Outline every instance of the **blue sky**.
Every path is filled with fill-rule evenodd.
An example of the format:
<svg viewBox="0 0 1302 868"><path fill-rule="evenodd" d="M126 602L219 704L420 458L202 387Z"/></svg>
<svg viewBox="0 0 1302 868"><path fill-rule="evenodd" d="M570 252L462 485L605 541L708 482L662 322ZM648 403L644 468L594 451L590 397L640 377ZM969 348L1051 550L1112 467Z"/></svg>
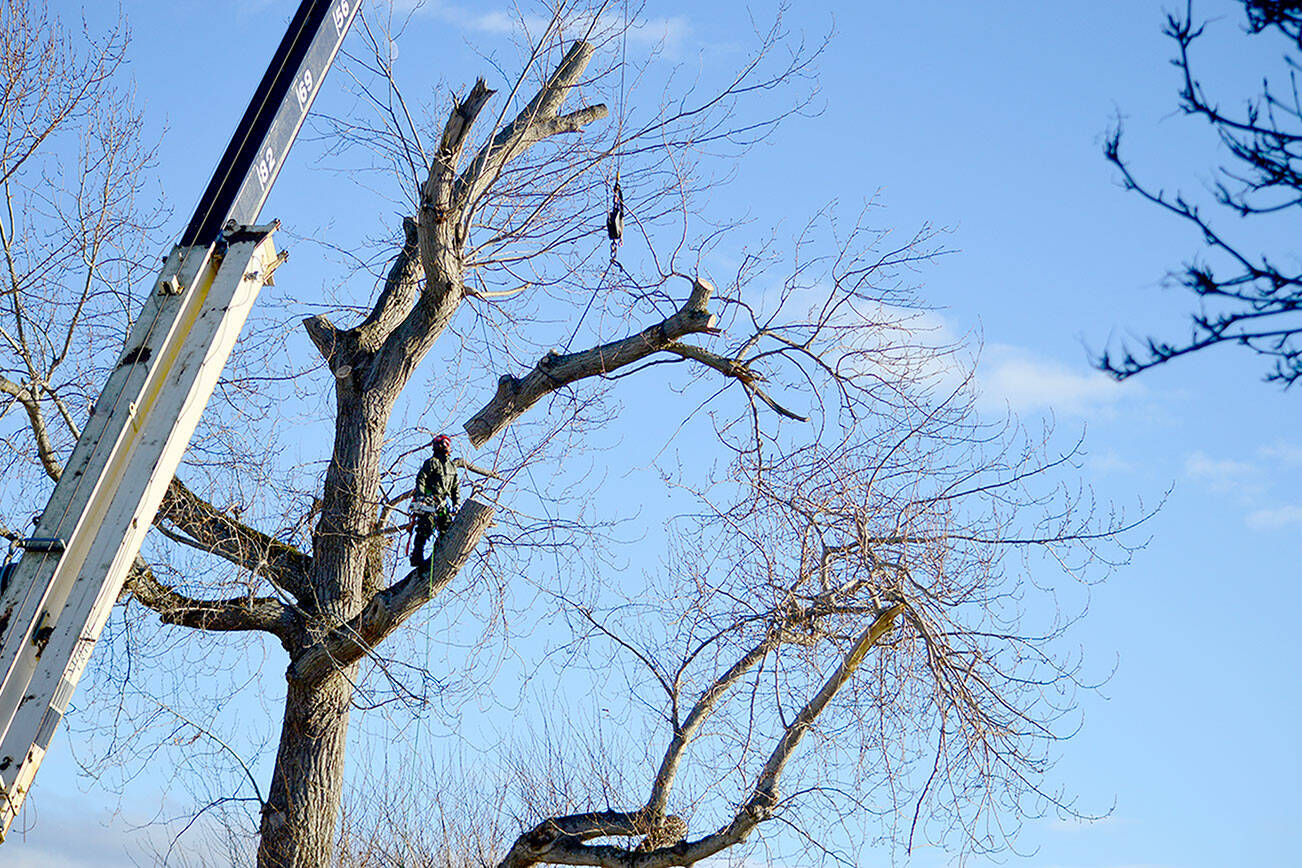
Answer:
<svg viewBox="0 0 1302 868"><path fill-rule="evenodd" d="M1093 591L1088 619L1074 635L1096 675L1114 673L1099 693L1083 696L1083 728L1065 747L1055 776L1079 796L1082 809L1108 815L1094 824L1047 819L1029 823L1012 863L1047 868L1200 868L1290 864L1302 813L1302 752L1298 739L1298 570L1302 508L1302 435L1297 396L1260 382L1263 364L1230 348L1215 349L1118 386L1091 369L1088 351L1126 334L1182 335L1187 299L1162 287L1163 276L1199 249L1197 236L1122 190L1101 152L1104 133L1119 115L1125 119L1127 152L1140 173L1167 187L1197 190L1220 155L1208 130L1173 111L1178 81L1161 30L1164 4L1139 0L1087 4L871 0L857 5L805 2L785 14L789 29L834 37L818 67L820 114L790 120L740 163L721 203L793 232L832 198L849 212L874 195L883 206L876 219L906 234L924 220L947 227L954 252L920 273L938 335L972 335L984 344L979 376L987 409L1009 408L1029 420L1051 415L1067 437L1086 431L1084 477L1104 497L1129 505L1169 498L1147 529L1153 540L1125 569ZM134 2L124 3L134 33L132 72L140 99L160 134L159 183L179 225L187 215L295 5L285 0ZM37 865L70 843L59 831L75 816L103 848L90 864L109 864L102 854L141 846L125 829L151 814L158 791L143 783L120 801L75 774L65 731L60 731L34 791L35 827L4 845L10 864ZM328 181L309 142L297 149L263 215L283 220L296 255L276 279L300 293L330 281L309 240L331 224L320 188ZM444 3L427 6L398 50L437 67L452 87L492 71L466 53L466 39L491 39L506 9ZM744 3L648 4L674 59L725 58L743 36ZM1267 41L1238 38L1239 4L1208 1L1197 9L1227 37L1208 53L1207 71L1230 106L1255 87ZM350 203L360 220L391 221L390 205ZM944 864L944 855L922 851L910 864ZM325 89L346 86L336 71ZM1260 240L1286 238L1272 227Z"/></svg>

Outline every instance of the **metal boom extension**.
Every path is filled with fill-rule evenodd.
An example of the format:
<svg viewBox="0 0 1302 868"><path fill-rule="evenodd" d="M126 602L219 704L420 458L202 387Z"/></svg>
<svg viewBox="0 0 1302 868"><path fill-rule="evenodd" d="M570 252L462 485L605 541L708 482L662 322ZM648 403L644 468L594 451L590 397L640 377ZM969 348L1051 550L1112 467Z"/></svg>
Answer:
<svg viewBox="0 0 1302 868"><path fill-rule="evenodd" d="M252 226L359 7L360 0L303 0L178 244L173 248L50 498L0 601L0 842L15 819L74 690L258 292L285 256L276 254L271 235L278 224Z"/></svg>

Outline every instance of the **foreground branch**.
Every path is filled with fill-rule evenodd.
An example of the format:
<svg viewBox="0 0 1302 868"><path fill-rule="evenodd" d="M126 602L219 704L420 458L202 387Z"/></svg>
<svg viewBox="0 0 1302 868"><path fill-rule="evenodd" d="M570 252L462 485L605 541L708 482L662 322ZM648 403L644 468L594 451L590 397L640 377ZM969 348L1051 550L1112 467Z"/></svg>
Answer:
<svg viewBox="0 0 1302 868"><path fill-rule="evenodd" d="M729 823L698 841L680 841L670 846L640 852L611 845L587 845L583 841L598 837L641 834L645 829L646 811L585 813L549 819L520 836L497 868L525 868L538 864L583 865L607 868L669 868L673 866L689 866L743 842L756 827L771 816L778 801L778 785L784 767L811 726L841 688L849 681L871 648L885 636L904 607L898 604L881 613L863 633L817 692L786 727L778 743L762 769L749 799L741 805Z"/></svg>

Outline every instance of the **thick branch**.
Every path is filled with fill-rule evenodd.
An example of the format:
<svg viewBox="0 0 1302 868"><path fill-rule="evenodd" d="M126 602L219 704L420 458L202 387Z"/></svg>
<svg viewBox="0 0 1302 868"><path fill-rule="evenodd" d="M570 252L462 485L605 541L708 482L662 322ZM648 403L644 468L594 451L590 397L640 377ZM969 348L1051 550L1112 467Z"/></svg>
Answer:
<svg viewBox="0 0 1302 868"><path fill-rule="evenodd" d="M904 609L903 603L898 603L879 615L863 633L819 691L801 710L787 727L779 743L770 756L757 782L754 793L746 807L768 811L776 804L778 783L784 766L807 731L835 695L852 676L868 652L891 628L895 619Z"/></svg>
<svg viewBox="0 0 1302 868"><path fill-rule="evenodd" d="M403 218L404 243L386 277L383 289L370 314L364 322L354 330L358 349L368 353L377 351L388 336L410 312L417 296L420 278L423 272L419 251L419 233L416 221L411 218Z"/></svg>
<svg viewBox="0 0 1302 868"><path fill-rule="evenodd" d="M476 119L493 93L480 78L465 99L456 102L446 123L439 148L419 192L419 211L413 224L404 223L405 245L387 278L384 292L372 315L356 333L360 345L377 360L380 372L409 371L424 355L450 319L460 301L463 289L461 262L462 239L452 207L452 190L460 157ZM341 363L332 365L338 377ZM417 282L424 276L423 287Z"/></svg>
<svg viewBox="0 0 1302 868"><path fill-rule="evenodd" d="M714 288L706 281L696 280L690 298L677 313L637 334L584 351L566 355L549 353L521 380L506 374L499 379L497 392L487 405L465 423L464 428L475 448L481 446L543 397L573 382L611 372L669 347L678 339L689 334L712 332L716 321L706 308Z"/></svg>
<svg viewBox="0 0 1302 868"><path fill-rule="evenodd" d="M439 148L420 191L420 204L415 225L416 258L405 248L390 273L386 293L395 285L406 286L424 276L423 288L411 305L397 304L398 297L377 304L376 328L358 330L359 347L376 355L382 370L398 370L419 360L449 321L465 292L462 259L468 216L475 200L495 182L505 164L540 140L559 133L575 131L606 113L602 106L584 108L563 116L556 115L570 88L576 84L592 52L591 46L577 42L520 116L482 147L468 167L458 175L458 166L476 120L494 92L479 79L464 99L456 102L445 126ZM382 306L387 316L378 317Z"/></svg>
<svg viewBox="0 0 1302 868"><path fill-rule="evenodd" d="M321 354L323 359L333 368L343 346L345 336L323 315L316 315L302 320L303 326L310 339Z"/></svg>
<svg viewBox="0 0 1302 868"><path fill-rule="evenodd" d="M198 497L177 479L172 479L155 519L156 523L167 522L181 530L203 549L251 572L264 577L302 602L306 599L305 578L310 566L310 558L296 549L240 522Z"/></svg>
<svg viewBox="0 0 1302 868"><path fill-rule="evenodd" d="M451 582L462 568L476 545L491 524L494 511L492 507L470 499L461 508L450 526L440 537L428 570L415 570L404 579L377 593L358 615L332 630L292 661L287 677L292 680L313 682L322 679L332 671L358 661Z"/></svg>
<svg viewBox="0 0 1302 868"><path fill-rule="evenodd" d="M670 788L684 753L702 724L707 720L720 699L779 643L779 631L770 631L761 642L749 651L726 672L712 683L696 702L684 721L674 734L657 773L645 811L656 815L663 814L666 807Z"/></svg>
<svg viewBox="0 0 1302 868"><path fill-rule="evenodd" d="M355 368L361 365L365 358L381 349L387 339L410 315L419 294L420 280L424 272L419 250L419 230L415 219L405 218L403 222L404 242L389 270L380 294L366 319L356 327L341 330L322 314L309 317L302 321L305 330L341 386L348 383Z"/></svg>
<svg viewBox="0 0 1302 868"><path fill-rule="evenodd" d="M452 225L449 219L453 210L453 191L456 178L456 169L474 123L494 92L480 78L463 101L456 102L445 126L439 149L421 191L420 203L421 213L418 223L420 255L427 276L435 272L431 267L437 253L433 246L441 233L434 231L436 227Z"/></svg>
<svg viewBox="0 0 1302 868"><path fill-rule="evenodd" d="M146 562L138 555L126 579L126 587L137 601L158 613L163 622L203 630L226 631L264 631L277 636L285 643L293 627L293 616L285 605L275 598L246 596L222 600L201 600L185 596L160 582Z"/></svg>

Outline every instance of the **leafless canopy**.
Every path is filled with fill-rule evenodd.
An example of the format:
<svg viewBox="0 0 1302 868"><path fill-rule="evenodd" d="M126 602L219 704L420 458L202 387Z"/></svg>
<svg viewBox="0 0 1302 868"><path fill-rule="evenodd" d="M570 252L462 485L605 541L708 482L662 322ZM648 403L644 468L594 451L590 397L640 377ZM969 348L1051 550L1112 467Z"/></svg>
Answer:
<svg viewBox="0 0 1302 868"><path fill-rule="evenodd" d="M41 3L17 0L0 6L0 61L4 77L0 93L0 247L3 251L3 287L0 291L0 431L4 446L0 468L6 476L33 482L32 470L58 475L60 453L67 451L96 392L106 364L119 347L133 284L137 279L152 216L135 205L152 153L140 143L140 118L111 81L123 58L125 35L118 29L98 39L80 39L61 29ZM2 528L10 538L27 528Z"/></svg>

